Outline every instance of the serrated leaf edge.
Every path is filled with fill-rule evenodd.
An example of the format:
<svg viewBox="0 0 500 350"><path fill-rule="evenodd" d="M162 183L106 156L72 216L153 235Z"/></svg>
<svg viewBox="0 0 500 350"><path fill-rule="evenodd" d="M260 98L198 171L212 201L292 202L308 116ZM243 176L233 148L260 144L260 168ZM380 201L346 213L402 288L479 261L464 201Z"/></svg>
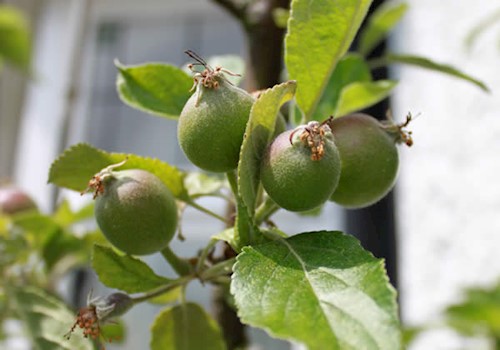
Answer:
<svg viewBox="0 0 500 350"><path fill-rule="evenodd" d="M187 77L192 78L185 71L174 65L162 62L149 62L145 64L129 65L124 65L115 58L114 64L118 71L117 77L115 83L117 91L121 101L125 104L133 108L141 111L153 116L167 118L177 120L180 116L161 112L156 110L150 109L143 107L134 97L133 101L130 101L125 98L120 87L121 82L122 83L126 76L131 77L129 73L125 69L131 68L135 68L149 66L159 66L170 67L176 69L180 72L184 73ZM150 95L156 98L158 97L153 94Z"/></svg>
<svg viewBox="0 0 500 350"><path fill-rule="evenodd" d="M394 320L399 325L398 309L399 309L398 305L396 301L397 295L397 291L391 283L385 269L385 259L376 258L370 251L366 250L362 247L360 242L350 235L340 231L331 231L323 230L321 231L313 231L300 233L296 235L307 233L307 234L324 233L334 233L339 234L352 240L354 243L371 257L376 260L378 269L382 271L382 277L389 292L391 297L391 305L394 311L394 315L388 314L385 309L379 308L382 310ZM300 340L296 339L292 336L285 336L277 334L268 327L256 324L243 317L238 308L237 314L241 321L246 324L262 329L269 335L273 337L290 341L293 341L303 343ZM231 281L237 276L237 268L240 263L239 259L241 254L249 251L255 247L247 246L242 248L241 253L236 257L236 261L233 265L232 272ZM288 247L294 256L297 256L286 240L285 238L275 240L282 243ZM275 241L264 243L265 244L273 244ZM401 344L401 332L399 332L400 342ZM310 288L313 290L315 289L309 284ZM230 293L234 295L232 289ZM302 264L300 258L298 261ZM295 236L286 237L291 238ZM308 273L303 269L306 274ZM369 295L368 297L373 300Z"/></svg>

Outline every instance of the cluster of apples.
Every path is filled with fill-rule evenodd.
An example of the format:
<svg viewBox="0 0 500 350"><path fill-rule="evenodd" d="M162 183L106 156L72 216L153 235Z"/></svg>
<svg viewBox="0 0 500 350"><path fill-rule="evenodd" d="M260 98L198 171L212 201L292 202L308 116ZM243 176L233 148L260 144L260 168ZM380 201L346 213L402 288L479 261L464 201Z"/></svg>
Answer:
<svg viewBox="0 0 500 350"><path fill-rule="evenodd" d="M336 118L331 117L322 122L313 121L286 131L282 115L277 118L275 139L269 144L261 163L260 180L267 195L281 207L291 211L304 211L313 209L330 200L348 208L360 208L373 204L385 196L395 184L399 164L396 143L405 142L410 145L411 135L401 129L408 124L398 125L391 122L384 123L366 114L359 113ZM95 214L99 227L112 244L126 253L141 255L160 251L168 245L177 228L177 206L173 195L160 179L142 169L116 170L122 164L116 164L108 167L94 176L89 184L96 200ZM211 68L200 57L190 54L198 62L189 66L194 72L194 93L185 104L178 121L178 140L181 148L189 160L201 169L212 172L228 172L237 168L247 123L255 97L230 83L225 75L233 73L219 67Z"/></svg>

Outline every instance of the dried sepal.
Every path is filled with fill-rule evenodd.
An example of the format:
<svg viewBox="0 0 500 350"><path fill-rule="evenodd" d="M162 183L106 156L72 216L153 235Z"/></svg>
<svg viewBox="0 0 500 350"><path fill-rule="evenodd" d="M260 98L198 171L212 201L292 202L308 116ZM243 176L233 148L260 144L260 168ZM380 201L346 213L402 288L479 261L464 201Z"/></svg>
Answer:
<svg viewBox="0 0 500 350"><path fill-rule="evenodd" d="M198 106L203 92L202 87L210 89L218 89L220 85L220 80L223 80L232 85L232 83L226 78L224 74L232 76L241 76L241 75L230 71L217 65L214 69L206 61L192 50L188 50L184 52L190 57L195 60L195 63L190 63L187 67L194 73L193 78L193 85L190 91L194 91L197 95L197 101L196 106ZM203 67L200 71L198 67Z"/></svg>
<svg viewBox="0 0 500 350"><path fill-rule="evenodd" d="M396 143L403 143L410 147L413 145L412 131L407 129L408 125L420 115L414 116L409 111L406 116L405 121L400 123L395 123L392 114L389 109L387 113L387 120L383 121L382 124L383 127L388 133L394 137Z"/></svg>
<svg viewBox="0 0 500 350"><path fill-rule="evenodd" d="M71 336L75 331L77 327L81 329L84 337L94 340L106 340L111 341L111 339L106 339L102 331L101 325L112 322L113 318L123 315L127 311L133 306L133 301L127 294L121 293L114 293L104 297L100 297L92 298L92 291L90 291L87 298L87 305L79 309L74 323L68 333L63 336L69 340Z"/></svg>
<svg viewBox="0 0 500 350"><path fill-rule="evenodd" d="M331 137L331 130L326 121L321 123L316 121L312 121L304 125L299 126L290 133L289 139L291 144L293 144L294 137L297 132L300 132L298 139L300 140L300 143L311 150L311 160L317 161L321 160L324 156L325 150L325 137Z"/></svg>
<svg viewBox="0 0 500 350"><path fill-rule="evenodd" d="M103 194L105 190L104 181L108 177L112 176L112 171L117 168L123 165L127 162L128 158L125 158L124 160L118 163L109 166L103 169L96 174L90 179L88 183L87 188L80 193L82 195L92 191L93 193L93 199L96 199L98 196Z"/></svg>

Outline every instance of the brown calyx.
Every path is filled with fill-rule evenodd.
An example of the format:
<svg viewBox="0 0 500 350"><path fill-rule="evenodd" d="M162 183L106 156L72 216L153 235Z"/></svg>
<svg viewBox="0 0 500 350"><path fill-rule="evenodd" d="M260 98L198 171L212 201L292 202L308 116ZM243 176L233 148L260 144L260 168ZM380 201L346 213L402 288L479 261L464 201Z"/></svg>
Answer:
<svg viewBox="0 0 500 350"><path fill-rule="evenodd" d="M382 123L384 129L391 135L395 138L395 143L403 143L410 147L413 145L412 132L406 129L409 124L415 119L409 111L404 122L396 124L393 120L389 113L388 116L388 120Z"/></svg>
<svg viewBox="0 0 500 350"><path fill-rule="evenodd" d="M307 147L311 150L311 160L318 161L322 159L324 155L325 149L325 133L330 130L328 125L325 122L321 123L313 121L304 126L301 126L295 130L290 134L290 141L292 144L292 138L296 131L302 130L301 131L299 138L302 144Z"/></svg>
<svg viewBox="0 0 500 350"><path fill-rule="evenodd" d="M77 326L83 330L83 334L85 338L91 337L93 339L97 339L101 334L100 326L96 311L96 307L92 305L87 307L82 307L79 311L75 322L69 332L65 336L66 339L70 339L72 333L73 333Z"/></svg>
<svg viewBox="0 0 500 350"><path fill-rule="evenodd" d="M96 199L98 195L100 195L104 193L104 189L105 189L103 178L100 174L95 174L88 183L87 188L79 194L83 195L89 191L93 191L93 199Z"/></svg>

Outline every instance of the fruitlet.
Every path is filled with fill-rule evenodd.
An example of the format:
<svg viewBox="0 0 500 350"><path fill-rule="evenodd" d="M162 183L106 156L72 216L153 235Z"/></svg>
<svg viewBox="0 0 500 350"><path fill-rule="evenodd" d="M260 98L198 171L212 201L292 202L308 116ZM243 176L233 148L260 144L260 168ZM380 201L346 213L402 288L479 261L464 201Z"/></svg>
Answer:
<svg viewBox="0 0 500 350"><path fill-rule="evenodd" d="M105 170L93 177L99 183L95 186L90 186L96 189L95 216L99 226L106 238L117 248L128 254L139 255L151 254L160 251L166 247L174 236L177 226L177 209L175 200L171 192L158 177L144 170L136 169L117 171Z"/></svg>
<svg viewBox="0 0 500 350"><path fill-rule="evenodd" d="M21 212L33 210L38 210L37 206L33 200L24 191L19 188L12 185L4 185L0 187L0 212L8 215L12 215Z"/></svg>
<svg viewBox="0 0 500 350"><path fill-rule="evenodd" d="M362 208L375 203L384 197L393 187L397 178L399 159L394 137L387 132L383 124L370 115L359 113L333 119L329 124L340 155L342 165L340 179L336 190L330 198L335 202L347 208Z"/></svg>
<svg viewBox="0 0 500 350"><path fill-rule="evenodd" d="M254 98L245 91L233 85L220 73L214 72L211 81L214 85L205 86L201 81L197 83L197 90L187 101L180 115L178 123L178 138L181 148L189 160L195 165L204 170L215 172L227 172L237 167L241 145Z"/></svg>
<svg viewBox="0 0 500 350"><path fill-rule="evenodd" d="M340 159L330 131L327 125L321 125L316 122L312 122L307 125L301 126L294 130L290 130L280 134L269 146L263 160L261 167L261 180L264 188L270 197L279 205L285 209L292 211L304 211L318 207L330 198L337 185L340 174Z"/></svg>

